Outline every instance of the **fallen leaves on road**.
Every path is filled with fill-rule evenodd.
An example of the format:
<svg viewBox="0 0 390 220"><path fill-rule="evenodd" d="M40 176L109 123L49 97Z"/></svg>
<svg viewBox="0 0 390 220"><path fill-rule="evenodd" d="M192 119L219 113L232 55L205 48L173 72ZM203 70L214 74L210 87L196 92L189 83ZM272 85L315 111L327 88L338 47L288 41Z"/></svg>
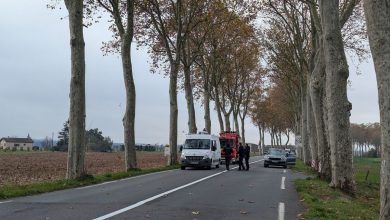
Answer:
<svg viewBox="0 0 390 220"><path fill-rule="evenodd" d="M240 214L248 214L248 211L244 210L240 210Z"/></svg>
<svg viewBox="0 0 390 220"><path fill-rule="evenodd" d="M199 215L200 212L198 211L192 211L192 214L195 215Z"/></svg>
<svg viewBox="0 0 390 220"><path fill-rule="evenodd" d="M256 203L253 201L248 201L248 203Z"/></svg>
<svg viewBox="0 0 390 220"><path fill-rule="evenodd" d="M245 200L243 199L239 199L240 200L237 200L241 202Z"/></svg>

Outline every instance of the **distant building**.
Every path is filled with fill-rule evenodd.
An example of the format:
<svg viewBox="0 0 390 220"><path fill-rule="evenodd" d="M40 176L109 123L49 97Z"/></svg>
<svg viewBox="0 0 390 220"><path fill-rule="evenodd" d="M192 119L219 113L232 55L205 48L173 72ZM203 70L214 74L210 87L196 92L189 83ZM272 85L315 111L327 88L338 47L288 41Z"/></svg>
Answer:
<svg viewBox="0 0 390 220"><path fill-rule="evenodd" d="M0 141L0 149L4 149L13 150L13 149L18 150L32 150L33 145L33 141L29 135L28 134L27 138L11 138L13 137L1 138Z"/></svg>

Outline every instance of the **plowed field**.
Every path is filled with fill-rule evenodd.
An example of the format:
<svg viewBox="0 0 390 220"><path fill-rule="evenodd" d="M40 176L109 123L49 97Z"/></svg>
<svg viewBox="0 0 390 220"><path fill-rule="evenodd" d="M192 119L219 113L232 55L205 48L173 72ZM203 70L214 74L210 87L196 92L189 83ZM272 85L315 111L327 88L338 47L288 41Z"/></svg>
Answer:
<svg viewBox="0 0 390 220"><path fill-rule="evenodd" d="M9 184L22 184L53 180L62 179L65 177L67 161L67 153L63 152L0 152L0 185ZM125 169L123 152L117 153L108 153L88 152L86 155L86 169L89 174L101 174L122 171ZM166 160L162 153L150 152L137 152L137 160L140 168L146 168L163 166L166 164Z"/></svg>

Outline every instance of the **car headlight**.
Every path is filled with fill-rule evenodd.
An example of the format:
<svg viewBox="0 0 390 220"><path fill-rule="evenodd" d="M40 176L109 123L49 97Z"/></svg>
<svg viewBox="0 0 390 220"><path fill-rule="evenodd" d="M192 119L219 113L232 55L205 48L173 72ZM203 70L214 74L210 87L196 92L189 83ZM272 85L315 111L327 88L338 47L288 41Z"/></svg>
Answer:
<svg viewBox="0 0 390 220"><path fill-rule="evenodd" d="M205 154L207 155L204 155L203 159L209 159L210 158L209 155Z"/></svg>
<svg viewBox="0 0 390 220"><path fill-rule="evenodd" d="M265 159L269 159L269 155L265 155L264 158Z"/></svg>
<svg viewBox="0 0 390 220"><path fill-rule="evenodd" d="M181 154L181 158L180 156L181 159L185 159L186 155L185 157L185 154Z"/></svg>
<svg viewBox="0 0 390 220"><path fill-rule="evenodd" d="M282 157L280 158L284 161L286 161L286 157Z"/></svg>

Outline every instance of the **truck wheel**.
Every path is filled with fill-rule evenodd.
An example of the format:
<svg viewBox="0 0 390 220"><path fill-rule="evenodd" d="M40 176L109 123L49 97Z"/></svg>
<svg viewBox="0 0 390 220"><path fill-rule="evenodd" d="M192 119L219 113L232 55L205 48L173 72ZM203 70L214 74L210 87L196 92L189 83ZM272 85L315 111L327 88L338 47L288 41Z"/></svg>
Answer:
<svg viewBox="0 0 390 220"><path fill-rule="evenodd" d="M181 170L185 170L186 167L185 166L181 166Z"/></svg>

